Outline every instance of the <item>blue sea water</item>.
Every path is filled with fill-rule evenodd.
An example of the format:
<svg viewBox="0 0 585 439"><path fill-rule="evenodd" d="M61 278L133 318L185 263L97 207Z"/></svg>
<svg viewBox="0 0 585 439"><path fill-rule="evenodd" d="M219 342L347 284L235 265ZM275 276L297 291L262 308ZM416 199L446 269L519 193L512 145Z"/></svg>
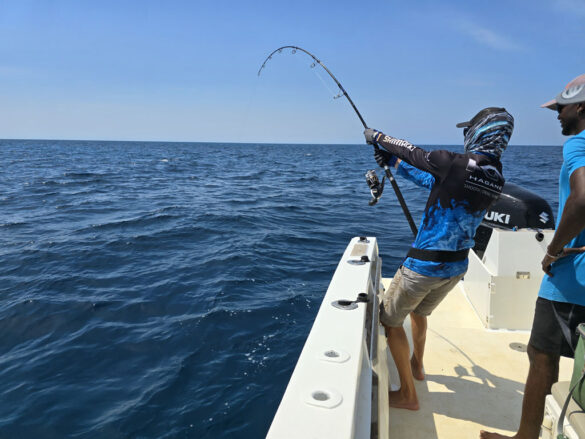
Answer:
<svg viewBox="0 0 585 439"><path fill-rule="evenodd" d="M356 145L297 145L29 140L4 140L0 142L0 344L0 438L262 438L266 434L339 258L353 235L378 236L385 276L393 275L411 241L410 230L389 184L377 206L367 206L370 195L364 177L365 170L375 168L371 147ZM542 195L557 212L557 180L562 158L560 146L510 146L503 159L506 179ZM419 220L428 194L408 182L397 179L415 219Z"/></svg>

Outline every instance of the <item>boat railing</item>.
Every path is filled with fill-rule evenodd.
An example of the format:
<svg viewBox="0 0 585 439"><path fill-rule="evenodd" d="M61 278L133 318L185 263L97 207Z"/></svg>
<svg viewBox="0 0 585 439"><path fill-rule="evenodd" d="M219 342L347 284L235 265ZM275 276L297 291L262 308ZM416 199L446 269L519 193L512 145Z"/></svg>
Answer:
<svg viewBox="0 0 585 439"><path fill-rule="evenodd" d="M267 438L370 438L377 419L372 419L372 413L377 413L377 394L373 396L377 381L372 366L377 354L378 320L378 306L377 295L381 286L381 267L376 238L356 237L351 240L334 274L268 433Z"/></svg>

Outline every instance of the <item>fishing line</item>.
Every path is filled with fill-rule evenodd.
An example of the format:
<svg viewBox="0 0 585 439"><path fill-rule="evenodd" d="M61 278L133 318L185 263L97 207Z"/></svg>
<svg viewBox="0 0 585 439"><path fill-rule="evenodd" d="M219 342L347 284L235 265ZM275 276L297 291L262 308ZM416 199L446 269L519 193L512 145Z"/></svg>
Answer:
<svg viewBox="0 0 585 439"><path fill-rule="evenodd" d="M286 45L278 48L269 54L262 64L258 72L258 76L259 76L269 60L271 60L274 54L278 53L282 53L284 49L291 49L291 54L295 54L297 51L301 51L311 57L315 61L311 66L312 69L318 64L324 69L337 85L340 91L340 92L334 99L345 96L359 118L364 128L367 129L368 127L359 111L341 84L328 68L316 57L311 53L304 49L297 46L290 46ZM386 176L391 183L398 200L401 206L405 216L414 235L417 236L417 230L416 226L399 188L387 164L384 168ZM379 196L374 199L374 201L369 204L375 204L379 197ZM375 149L379 148L378 144L373 144Z"/></svg>
<svg viewBox="0 0 585 439"><path fill-rule="evenodd" d="M302 48L295 46L283 46L270 53L261 66L258 72L258 76L260 76L261 72L265 67L267 62L272 59L272 56L276 53L282 53L284 49L290 48L293 55L299 50L308 55L318 64L324 69L335 82L341 91L341 95L345 96L358 116L364 127L364 128L368 128L363 118L359 112L357 108L341 84L328 68L316 57L311 53Z"/></svg>
<svg viewBox="0 0 585 439"><path fill-rule="evenodd" d="M311 68L316 77L320 80L323 85L327 90L333 97L333 99L336 99L341 96L343 96L339 94L337 95L336 96L334 92L319 73L317 69L313 67L317 65L314 62L311 66Z"/></svg>

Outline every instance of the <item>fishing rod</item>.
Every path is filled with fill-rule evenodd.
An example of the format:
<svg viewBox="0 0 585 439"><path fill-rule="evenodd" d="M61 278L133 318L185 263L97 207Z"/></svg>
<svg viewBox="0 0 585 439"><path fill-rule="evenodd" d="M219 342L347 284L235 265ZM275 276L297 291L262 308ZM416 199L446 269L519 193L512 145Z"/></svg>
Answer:
<svg viewBox="0 0 585 439"><path fill-rule="evenodd" d="M300 51L310 56L315 62L310 66L313 68L318 64L324 69L337 85L341 92L334 99L345 96L359 118L364 128L367 129L368 127L365 121L350 97L341 84L328 68L316 57L311 53L304 49L297 46L291 46L287 45L278 48L271 52L265 60L258 71L258 77L270 59L271 61L273 54L280 53L285 49L292 49L293 54ZM384 165L384 169L386 177L390 181L404 214L408 222L412 232L416 236L417 234L417 228L412 217L400 190L390 170L388 165ZM382 195L384 178L381 185L374 170L366 172L366 180L370 188L373 197L369 204L374 205ZM373 146L377 151L380 147L374 143Z"/></svg>

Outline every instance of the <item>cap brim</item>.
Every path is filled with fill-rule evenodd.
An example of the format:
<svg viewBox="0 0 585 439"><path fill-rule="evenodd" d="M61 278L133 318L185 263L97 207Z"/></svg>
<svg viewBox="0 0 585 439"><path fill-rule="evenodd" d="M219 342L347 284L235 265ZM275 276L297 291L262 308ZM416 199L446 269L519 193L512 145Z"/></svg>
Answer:
<svg viewBox="0 0 585 439"><path fill-rule="evenodd" d="M541 108L547 108L552 110L556 110L557 108L558 103L557 103L556 99L554 99L552 100L547 102L541 105Z"/></svg>
<svg viewBox="0 0 585 439"><path fill-rule="evenodd" d="M465 122L457 123L456 126L458 128L462 128L469 127L471 124L470 120Z"/></svg>

